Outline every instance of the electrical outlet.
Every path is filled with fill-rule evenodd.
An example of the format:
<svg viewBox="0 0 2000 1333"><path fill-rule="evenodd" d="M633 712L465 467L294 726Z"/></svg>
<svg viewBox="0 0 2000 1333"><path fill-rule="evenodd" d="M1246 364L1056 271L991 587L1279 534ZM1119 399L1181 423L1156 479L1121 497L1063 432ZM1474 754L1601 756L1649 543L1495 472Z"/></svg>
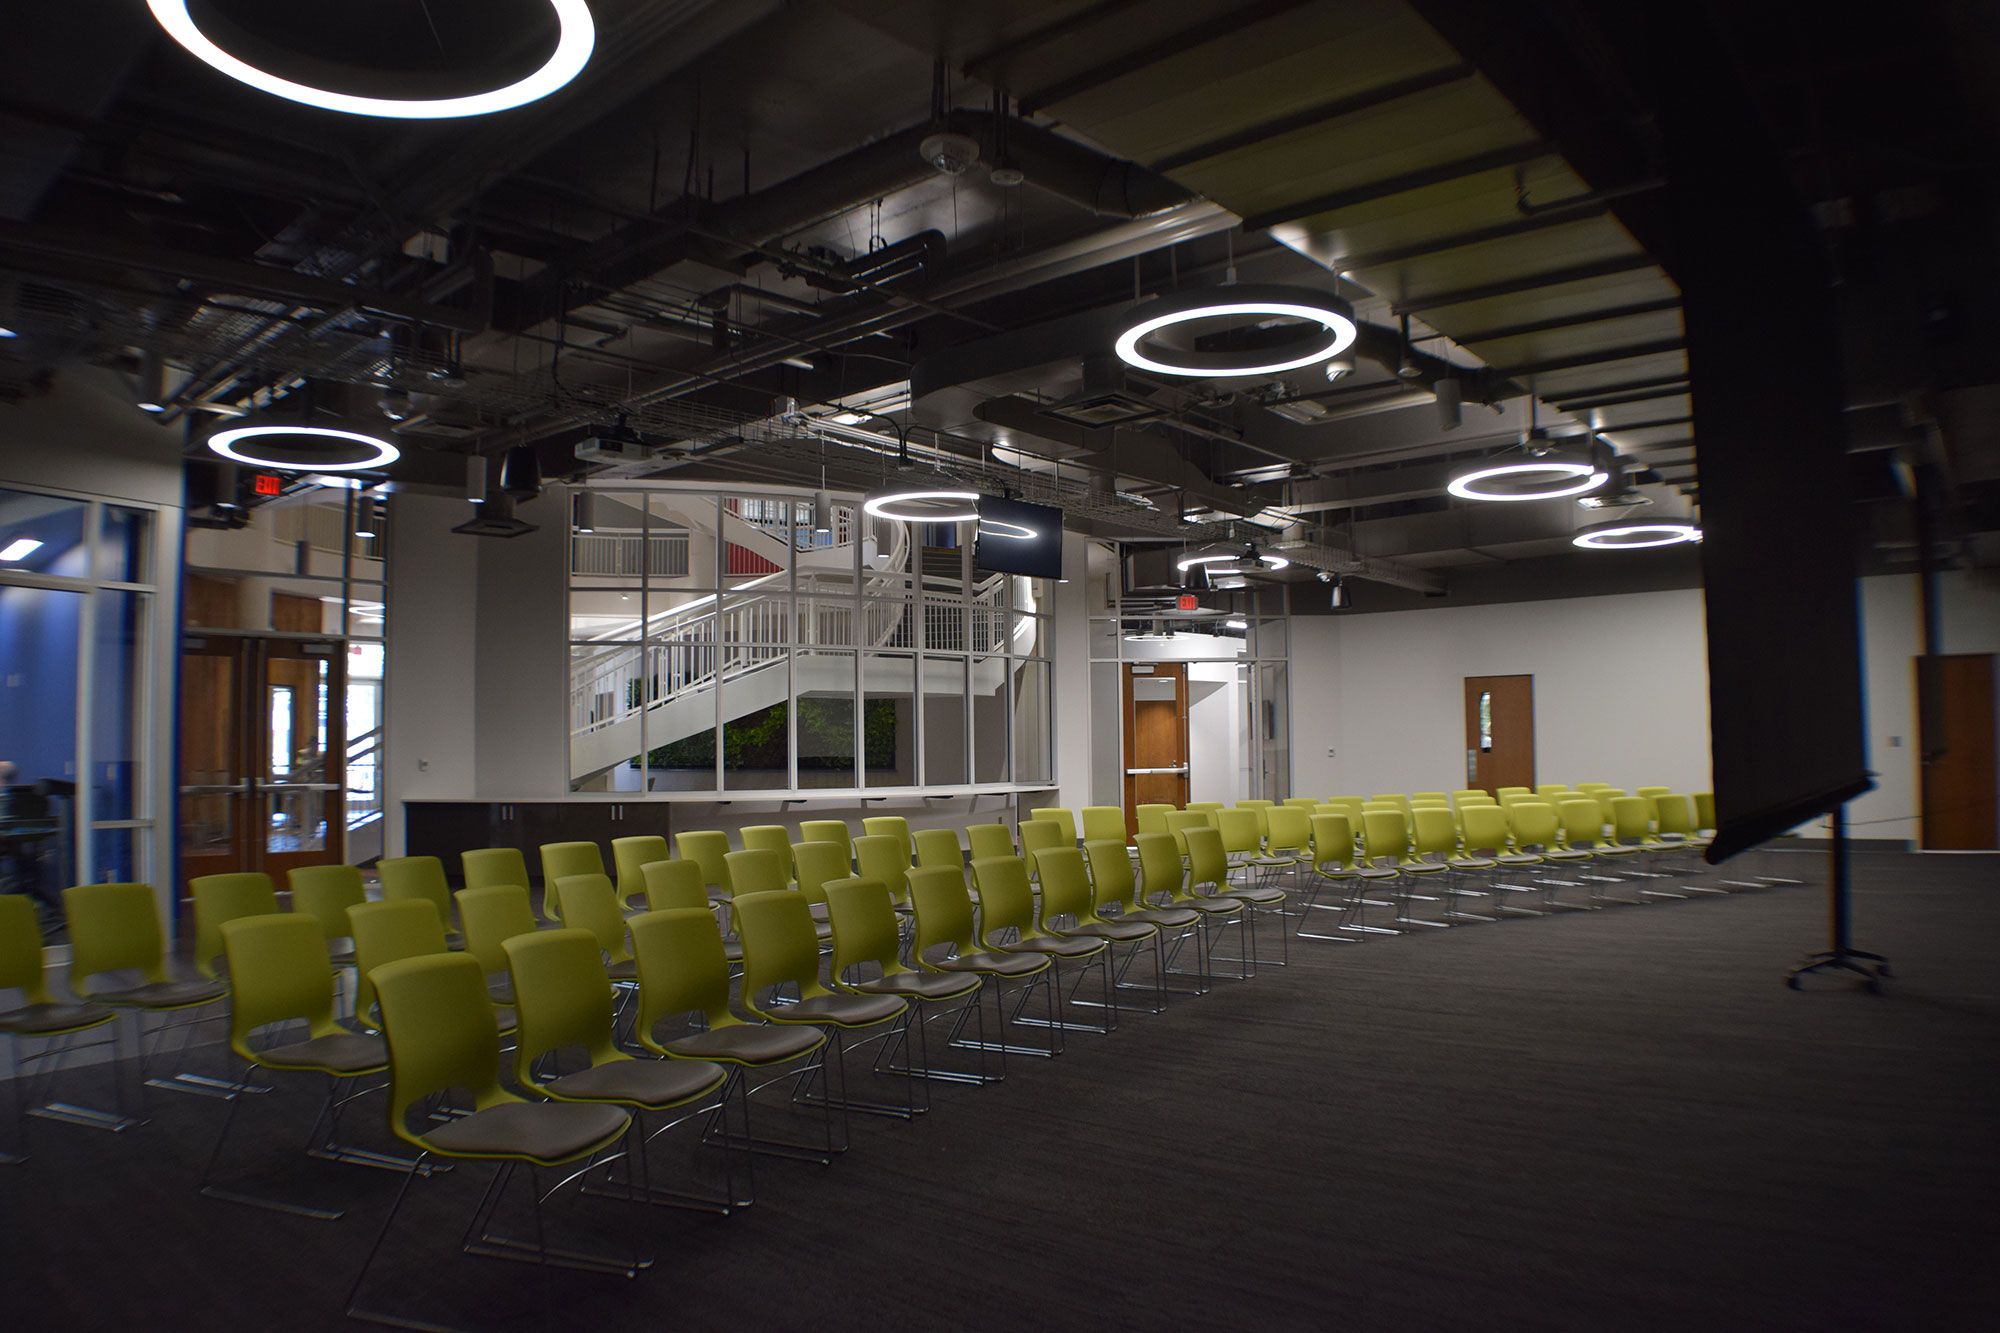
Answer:
<svg viewBox="0 0 2000 1333"><path fill-rule="evenodd" d="M1888 739L1889 746L1893 748L1900 748L1902 744L1902 736L1890 736Z"/></svg>

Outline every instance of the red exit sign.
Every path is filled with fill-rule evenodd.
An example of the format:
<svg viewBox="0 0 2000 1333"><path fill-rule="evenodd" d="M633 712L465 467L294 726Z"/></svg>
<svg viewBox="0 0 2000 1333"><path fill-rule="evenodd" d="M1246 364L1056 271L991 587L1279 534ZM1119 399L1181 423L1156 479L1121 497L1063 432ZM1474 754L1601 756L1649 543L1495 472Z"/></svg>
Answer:
<svg viewBox="0 0 2000 1333"><path fill-rule="evenodd" d="M276 473L258 473L253 476L253 490L256 495L274 497L280 495L282 486L281 479Z"/></svg>
<svg viewBox="0 0 2000 1333"><path fill-rule="evenodd" d="M1198 597L1192 594L1180 594L1177 598L1177 609L1184 612L1197 610L1199 606Z"/></svg>

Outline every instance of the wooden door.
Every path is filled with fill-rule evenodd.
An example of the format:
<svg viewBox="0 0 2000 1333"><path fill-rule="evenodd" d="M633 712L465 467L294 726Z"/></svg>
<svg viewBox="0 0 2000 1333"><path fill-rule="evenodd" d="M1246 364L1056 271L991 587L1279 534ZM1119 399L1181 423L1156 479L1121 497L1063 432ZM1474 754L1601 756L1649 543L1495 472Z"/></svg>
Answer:
<svg viewBox="0 0 2000 1333"><path fill-rule="evenodd" d="M1933 733L1922 736L1919 748L1923 848L1928 849L1993 849L2000 845L1996 816L1996 777L1994 659L1992 655L1947 655L1935 659L1934 710L1918 710L1927 721L1934 714ZM1915 664L1921 682L1922 658ZM1936 754L1927 762L1922 756Z"/></svg>
<svg viewBox="0 0 2000 1333"><path fill-rule="evenodd" d="M1125 777L1123 782L1128 835L1137 832L1136 807L1140 804L1164 803L1183 807L1188 797L1187 687L1185 665L1177 663L1127 664L1123 684Z"/></svg>
<svg viewBox="0 0 2000 1333"><path fill-rule="evenodd" d="M1465 742L1467 787L1483 789L1490 794L1505 786L1535 786L1535 749L1532 675L1465 677Z"/></svg>

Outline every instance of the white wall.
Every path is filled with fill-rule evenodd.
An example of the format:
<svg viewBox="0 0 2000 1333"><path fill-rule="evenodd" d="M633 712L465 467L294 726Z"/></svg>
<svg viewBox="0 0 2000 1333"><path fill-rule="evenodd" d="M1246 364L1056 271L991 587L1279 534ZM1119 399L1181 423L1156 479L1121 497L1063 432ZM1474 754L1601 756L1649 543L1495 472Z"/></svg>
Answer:
<svg viewBox="0 0 2000 1333"><path fill-rule="evenodd" d="M567 612L564 580L569 491L555 487L516 509L518 518L538 526L538 531L514 538L460 538L478 546L475 791L478 797L562 797L567 795ZM461 662L448 664L446 669L463 669Z"/></svg>
<svg viewBox="0 0 2000 1333"><path fill-rule="evenodd" d="M1065 533L1063 541L1063 569L1069 580L1055 586L1051 689L1054 736L1054 777L1059 789L1054 803L1075 810L1092 803L1092 700L1088 674L1088 606L1086 570L1089 542L1077 533Z"/></svg>
<svg viewBox="0 0 2000 1333"><path fill-rule="evenodd" d="M1246 738L1246 672L1236 662L1190 662L1188 668L1189 801L1220 801L1233 804L1251 791Z"/></svg>
<svg viewBox="0 0 2000 1333"><path fill-rule="evenodd" d="M1467 676L1533 674L1538 780L1554 782L1603 781L1629 790L1641 785L1667 785L1686 792L1709 789L1707 686L1702 598L1698 589L1616 596L1361 615L1299 617L1292 621L1291 695L1293 791L1314 795L1453 789L1464 785L1463 679Z"/></svg>
<svg viewBox="0 0 2000 1333"><path fill-rule="evenodd" d="M466 798L475 790L475 667L479 539L452 533L449 528L472 517L472 507L462 498L402 493L392 497L386 621L387 700L386 709L386 855L403 854L402 800Z"/></svg>

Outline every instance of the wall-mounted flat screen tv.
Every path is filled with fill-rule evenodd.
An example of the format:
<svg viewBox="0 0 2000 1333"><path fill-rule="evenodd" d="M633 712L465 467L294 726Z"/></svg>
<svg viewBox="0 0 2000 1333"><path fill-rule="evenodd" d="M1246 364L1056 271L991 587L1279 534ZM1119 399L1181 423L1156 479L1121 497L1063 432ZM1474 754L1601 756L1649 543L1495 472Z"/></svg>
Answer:
<svg viewBox="0 0 2000 1333"><path fill-rule="evenodd" d="M1052 579L1062 578L1062 509L984 496L979 501L974 553L975 567L983 571Z"/></svg>

